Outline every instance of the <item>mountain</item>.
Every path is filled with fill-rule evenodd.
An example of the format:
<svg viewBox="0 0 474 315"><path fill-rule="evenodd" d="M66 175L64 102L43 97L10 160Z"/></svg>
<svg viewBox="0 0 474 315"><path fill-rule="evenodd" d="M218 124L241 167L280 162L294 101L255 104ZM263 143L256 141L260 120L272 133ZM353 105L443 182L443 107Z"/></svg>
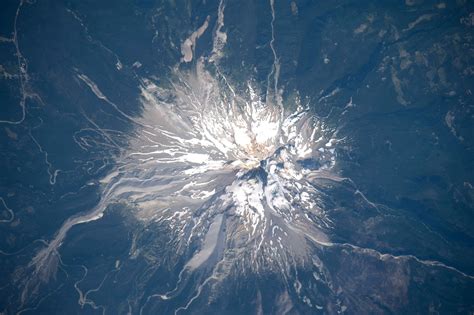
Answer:
<svg viewBox="0 0 474 315"><path fill-rule="evenodd" d="M222 0L182 1L123 0L113 1L7 1L1 4L0 35L0 138L0 158L3 167L0 176L0 313L5 314L306 314L473 313L474 274L473 245L474 175L472 94L474 5L468 1L279 1Z"/></svg>

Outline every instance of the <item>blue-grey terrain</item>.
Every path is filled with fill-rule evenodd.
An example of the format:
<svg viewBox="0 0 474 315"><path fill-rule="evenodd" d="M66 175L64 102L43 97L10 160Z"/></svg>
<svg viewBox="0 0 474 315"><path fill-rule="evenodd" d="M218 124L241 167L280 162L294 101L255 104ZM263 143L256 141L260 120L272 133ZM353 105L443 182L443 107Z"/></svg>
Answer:
<svg viewBox="0 0 474 315"><path fill-rule="evenodd" d="M0 9L0 314L474 314L474 305L474 2L467 0L346 0L328 1L306 0L3 0Z"/></svg>

